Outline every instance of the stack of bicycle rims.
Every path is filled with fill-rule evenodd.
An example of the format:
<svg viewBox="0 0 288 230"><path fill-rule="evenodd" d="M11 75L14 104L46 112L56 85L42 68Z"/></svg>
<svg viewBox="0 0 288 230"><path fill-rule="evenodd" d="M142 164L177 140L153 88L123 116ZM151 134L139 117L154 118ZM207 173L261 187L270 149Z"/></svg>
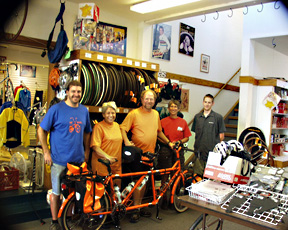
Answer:
<svg viewBox="0 0 288 230"><path fill-rule="evenodd" d="M139 106L140 100L140 96L142 91L149 88L152 89L158 88L158 82L153 73L145 70L139 69L134 68L134 69L122 67L111 65L107 65L99 63L89 62L83 62L81 69L80 82L82 83L83 89L82 97L80 103L86 105L97 106L101 106L104 102L111 101L115 101L118 106L130 108L134 108Z"/></svg>

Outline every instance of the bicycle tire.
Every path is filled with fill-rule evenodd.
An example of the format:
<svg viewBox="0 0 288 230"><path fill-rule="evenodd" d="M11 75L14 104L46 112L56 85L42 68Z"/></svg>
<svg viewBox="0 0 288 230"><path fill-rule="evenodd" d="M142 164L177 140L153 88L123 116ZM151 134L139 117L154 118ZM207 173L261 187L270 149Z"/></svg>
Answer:
<svg viewBox="0 0 288 230"><path fill-rule="evenodd" d="M177 212L181 213L186 211L188 208L188 207L181 205L181 203L179 199L178 198L179 196L183 196L185 192L185 185L181 179L180 177L180 180L176 181L173 187L176 186L175 193L174 192L173 202L174 208Z"/></svg>
<svg viewBox="0 0 288 230"><path fill-rule="evenodd" d="M108 214L95 216L90 215L83 213L75 213L74 204L75 206L76 196L73 196L67 203L62 213L62 217L60 219L61 224L63 229L67 230L90 229L96 230L100 229L105 222ZM109 204L108 199L106 193L100 200L101 204L101 208L98 212L104 212L109 211ZM73 214L72 218L68 218L68 212Z"/></svg>
<svg viewBox="0 0 288 230"><path fill-rule="evenodd" d="M15 41L19 36L23 29L24 25L26 21L28 10L28 0L24 0L24 2L17 7L13 12L11 16L7 21L4 26L3 31L4 35L4 39L7 41ZM15 23L18 25L12 25L11 27L11 23ZM21 12L23 13L18 13ZM15 34L14 32L15 30Z"/></svg>

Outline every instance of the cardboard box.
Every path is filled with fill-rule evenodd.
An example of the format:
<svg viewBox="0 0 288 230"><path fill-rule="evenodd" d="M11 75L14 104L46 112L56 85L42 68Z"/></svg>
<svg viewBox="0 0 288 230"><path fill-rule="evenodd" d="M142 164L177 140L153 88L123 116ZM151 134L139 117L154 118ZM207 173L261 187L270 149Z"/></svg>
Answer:
<svg viewBox="0 0 288 230"><path fill-rule="evenodd" d="M78 14L78 19L93 19L94 21L99 22L99 9L96 5L95 3L79 3Z"/></svg>
<svg viewBox="0 0 288 230"><path fill-rule="evenodd" d="M286 155L282 155L284 156L279 156L274 158L274 167L276 167L280 168L287 167L288 165L288 156Z"/></svg>
<svg viewBox="0 0 288 230"><path fill-rule="evenodd" d="M206 166L204 173L204 177L217 180L224 182L236 184L247 184L249 180L250 175L250 168L252 168L247 166L252 163L245 161L244 171L245 173L247 169L249 172L247 172L247 176L243 176L241 175L243 159L233 156L229 156L226 160L223 165L220 165L221 159L221 153L209 152L209 154Z"/></svg>

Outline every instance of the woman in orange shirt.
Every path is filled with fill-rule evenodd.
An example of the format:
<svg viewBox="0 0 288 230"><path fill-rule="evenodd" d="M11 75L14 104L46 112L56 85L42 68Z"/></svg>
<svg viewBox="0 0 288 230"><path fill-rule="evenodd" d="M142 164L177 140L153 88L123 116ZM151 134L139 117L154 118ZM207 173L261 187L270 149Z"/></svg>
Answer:
<svg viewBox="0 0 288 230"><path fill-rule="evenodd" d="M116 110L117 108L115 102L106 102L108 103L103 103L102 108L102 114L104 119L93 127L91 138L91 142L90 146L93 150L92 159L92 169L94 174L97 170L97 174L101 176L105 176L108 174L107 167L98 161L99 158L103 158L108 160L112 163L111 168L113 174L118 174L122 172L121 165L122 141L122 137L119 125L115 120L116 116ZM121 189L121 182L119 179L114 181Z"/></svg>

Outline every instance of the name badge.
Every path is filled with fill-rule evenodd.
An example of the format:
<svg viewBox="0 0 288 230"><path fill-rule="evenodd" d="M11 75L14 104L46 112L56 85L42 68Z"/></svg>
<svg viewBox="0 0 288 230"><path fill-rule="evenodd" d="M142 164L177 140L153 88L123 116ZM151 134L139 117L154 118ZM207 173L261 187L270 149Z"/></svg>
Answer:
<svg viewBox="0 0 288 230"><path fill-rule="evenodd" d="M177 130L178 131L183 131L183 128L182 127L178 127Z"/></svg>

